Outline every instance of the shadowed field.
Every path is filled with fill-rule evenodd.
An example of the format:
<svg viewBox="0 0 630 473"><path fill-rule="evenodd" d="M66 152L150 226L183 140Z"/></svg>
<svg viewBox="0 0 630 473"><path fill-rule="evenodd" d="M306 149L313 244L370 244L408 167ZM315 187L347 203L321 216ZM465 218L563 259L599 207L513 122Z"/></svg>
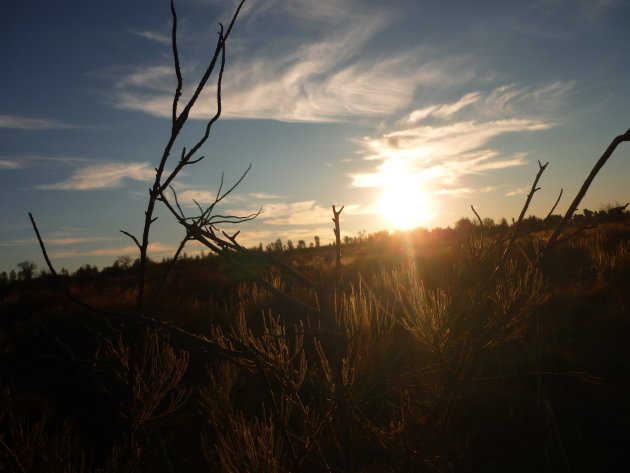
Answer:
<svg viewBox="0 0 630 473"><path fill-rule="evenodd" d="M136 268L117 265L63 277L72 295L101 310L94 313L72 302L46 277L6 284L1 289L2 384L0 465L7 471L446 471L610 471L624 465L630 371L629 334L630 228L625 213L558 244L541 265L537 259L540 243L549 237L543 221L526 219L529 230L500 270L495 270L503 246L495 244L510 227L497 225L481 227L463 219L454 229L371 235L342 245L342 267L337 271L333 246L179 260L157 298L154 318L134 317ZM317 286L309 286L270 265L265 254L284 260ZM150 263L153 279L147 280L146 293L152 295L168 263ZM276 295L256 281L264 281L280 291Z"/></svg>

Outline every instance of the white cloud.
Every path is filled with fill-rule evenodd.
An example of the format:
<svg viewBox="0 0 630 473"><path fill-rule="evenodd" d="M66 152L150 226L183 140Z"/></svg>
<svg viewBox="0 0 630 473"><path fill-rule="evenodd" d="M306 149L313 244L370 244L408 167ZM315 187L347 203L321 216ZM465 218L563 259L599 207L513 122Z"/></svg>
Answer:
<svg viewBox="0 0 630 473"><path fill-rule="evenodd" d="M284 198L285 196L277 194L259 193L250 193L249 196L253 198L260 199L277 199Z"/></svg>
<svg viewBox="0 0 630 473"><path fill-rule="evenodd" d="M525 187L518 188L513 190L506 193L505 196L510 197L510 196L525 195L531 190L531 186L523 186Z"/></svg>
<svg viewBox="0 0 630 473"><path fill-rule="evenodd" d="M465 95L456 102L450 104L438 105L434 105L422 108L422 109L413 111L409 116L408 121L414 123L416 123L430 116L438 117L444 119L453 115L465 107L474 103L480 99L480 92L472 92Z"/></svg>
<svg viewBox="0 0 630 473"><path fill-rule="evenodd" d="M458 122L442 126L423 126L387 133L378 138L365 140L363 143L366 159L382 161L376 170L370 173L359 173L351 175L354 187L381 187L387 184L392 166L399 168L406 174L415 176L419 181L438 179L443 183L455 183L463 175L474 174L486 171L525 164L523 155L500 158L497 152L483 148L488 144L489 140L504 133L541 130L550 128L551 124L529 119L507 119L498 121L480 122Z"/></svg>
<svg viewBox="0 0 630 473"><path fill-rule="evenodd" d="M199 189L184 189L186 190L176 192L178 200L181 205L197 207L194 203L195 201L201 205L214 203L216 199L217 195L216 191L211 191ZM273 200L285 198L283 195L257 192L256 193L238 194L231 194L220 202L223 205L235 202L253 202L255 203L262 200Z"/></svg>
<svg viewBox="0 0 630 473"><path fill-rule="evenodd" d="M455 80L448 71L456 65L449 59L424 63L417 50L372 60L356 61L350 64L340 64L338 53L348 47L344 40L328 41L302 48L288 56L279 55L231 65L225 73L222 96L223 118L277 119L282 121L325 122L345 121L353 117L377 117L394 114L408 107L418 86L434 84L449 76L451 81ZM159 68L136 73L118 82L124 86L124 91L116 95L116 106L123 109L139 111L158 117L170 117L173 94L156 94L147 89L171 90L162 77L167 75ZM216 87L210 86L204 91L203 98L191 114L192 118L204 119L214 115ZM132 92L126 84L139 86L145 81L147 90Z"/></svg>
<svg viewBox="0 0 630 473"><path fill-rule="evenodd" d="M138 36L158 43L165 44L171 44L171 36L167 35L153 31L132 31L132 33Z"/></svg>
<svg viewBox="0 0 630 473"><path fill-rule="evenodd" d="M403 174L418 183L432 186L437 195L466 196L485 191L471 186L461 186L462 177L526 164L524 153L502 155L492 148L491 140L507 133L519 133L546 130L556 125L557 121L550 118L555 107L559 105L573 86L572 82L555 82L544 86L519 88L514 84L498 87L488 93L472 92L451 103L427 105L412 112L393 130L374 137L367 137L360 142L364 159L378 162L373 170L351 174L353 187L385 187L395 185L395 177Z"/></svg>
<svg viewBox="0 0 630 473"><path fill-rule="evenodd" d="M0 115L0 128L23 130L36 130L59 129L66 129L79 128L78 126L55 120L9 115Z"/></svg>
<svg viewBox="0 0 630 473"><path fill-rule="evenodd" d="M185 190L177 193L177 198L180 204L185 205L194 206L194 200L201 205L206 204L210 204L214 202L217 196L216 192L205 191L201 190Z"/></svg>
<svg viewBox="0 0 630 473"><path fill-rule="evenodd" d="M407 123L417 123L430 118L443 120L452 119L457 115L460 120L478 119L496 120L502 118L518 116L535 116L546 115L556 110L569 92L575 85L575 81L556 81L552 83L539 86L519 87L515 84L502 85L485 94L478 91L467 93L455 102L444 104L432 104L411 112L407 119Z"/></svg>
<svg viewBox="0 0 630 473"><path fill-rule="evenodd" d="M54 246L71 245L113 240L115 238L109 237L61 237L59 238L44 238L44 241L47 246ZM8 247L17 246L32 245L36 241L34 237L34 238L10 240L0 242L0 247Z"/></svg>
<svg viewBox="0 0 630 473"><path fill-rule="evenodd" d="M274 202L264 203L262 207L262 213L257 217L256 221L265 224L277 226L309 226L331 222L332 214L331 206L323 206L314 200L307 201L291 202ZM348 216L353 215L364 215L374 213L374 209L357 204L345 205L344 211L344 215ZM228 213L234 215L247 215L258 211L258 208L250 208L248 209L230 209Z"/></svg>
<svg viewBox="0 0 630 473"><path fill-rule="evenodd" d="M456 197L468 197L480 193L485 193L490 192L496 190L496 186L488 186L480 188L465 187L453 188L443 188L433 193L436 195L444 195Z"/></svg>
<svg viewBox="0 0 630 473"><path fill-rule="evenodd" d="M15 161L4 160L0 160L0 170L5 169L18 169L22 167L22 163Z"/></svg>
<svg viewBox="0 0 630 473"><path fill-rule="evenodd" d="M321 206L313 200L311 201L306 201L290 203L273 202L264 205L263 212L260 217L266 224L279 225L295 225L318 224L330 220L330 210Z"/></svg>
<svg viewBox="0 0 630 473"><path fill-rule="evenodd" d="M131 179L141 181L151 180L155 176L155 172L150 163L110 163L88 166L78 170L68 180L57 183L37 186L38 189L53 190L85 190L117 187L121 187L123 179Z"/></svg>
<svg viewBox="0 0 630 473"><path fill-rule="evenodd" d="M150 66L133 68L132 72L129 72L117 79L117 87L122 89L129 88L141 88L162 91L174 92L174 86L176 82L175 72L173 66Z"/></svg>
<svg viewBox="0 0 630 473"><path fill-rule="evenodd" d="M225 72L222 94L223 118L248 118L303 122L325 122L346 121L356 117L380 117L399 113L409 108L419 86L459 83L474 75L474 68L462 58L442 57L431 61L428 49L417 47L391 51L380 51L369 46L371 42L390 25L395 15L390 9L358 5L351 1L329 0L315 2L297 1L270 1L256 6L257 14L285 15L287 35L277 34L265 41L260 40L234 59L228 44L228 65ZM166 118L171 114L173 82L172 65L149 68L134 71L117 81L119 90L114 93L116 107ZM190 117L201 119L214 115L216 88L210 83ZM182 96L189 97L192 91L189 87ZM303 23L313 28L295 28ZM447 114L449 109L445 108L440 113Z"/></svg>
<svg viewBox="0 0 630 473"><path fill-rule="evenodd" d="M110 248L103 248L87 250L54 251L49 254L53 258L67 258L93 256L106 256L137 255L139 249L134 245L129 245L129 246ZM167 256L175 253L177 246L165 244L159 242L149 243L148 251L150 255L154 255Z"/></svg>

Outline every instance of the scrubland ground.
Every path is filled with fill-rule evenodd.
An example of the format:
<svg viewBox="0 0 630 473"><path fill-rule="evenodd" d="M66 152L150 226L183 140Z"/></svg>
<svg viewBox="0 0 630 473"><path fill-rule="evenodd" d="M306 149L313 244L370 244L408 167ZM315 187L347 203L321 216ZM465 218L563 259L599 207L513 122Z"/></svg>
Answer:
<svg viewBox="0 0 630 473"><path fill-rule="evenodd" d="M1 286L0 470L23 472L181 472L185 471L270 472L354 471L359 472L507 472L616 471L627 466L630 381L630 224L625 217L579 233L539 260L541 243L549 236L547 230L531 231L503 261L500 226L482 229L473 225L444 230L372 235L342 246L342 269L336 271L333 247L305 248L275 254L316 284L310 286L269 265L263 253L184 259L176 264L163 289L156 296L152 318L135 314L135 268L118 268L63 278L72 294L101 312L89 311L66 298L48 277ZM147 294L154 293L166 265L152 262ZM277 289L272 293L260 281Z"/></svg>

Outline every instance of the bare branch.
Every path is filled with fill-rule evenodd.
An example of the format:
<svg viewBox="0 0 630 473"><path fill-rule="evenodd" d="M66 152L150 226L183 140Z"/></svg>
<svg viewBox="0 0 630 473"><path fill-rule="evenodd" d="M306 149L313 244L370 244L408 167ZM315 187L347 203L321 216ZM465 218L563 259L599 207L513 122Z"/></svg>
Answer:
<svg viewBox="0 0 630 473"><path fill-rule="evenodd" d="M141 249L141 245L137 238L133 235L123 230L119 230L119 231L127 236L132 239L139 249L140 247Z"/></svg>
<svg viewBox="0 0 630 473"><path fill-rule="evenodd" d="M205 156L202 156L196 159L192 160L190 160L185 162L185 165L190 165L195 164L199 162L205 158Z"/></svg>
<svg viewBox="0 0 630 473"><path fill-rule="evenodd" d="M219 185L215 199L215 202L218 202L220 197L224 182L224 172L222 172L221 175L220 185Z"/></svg>
<svg viewBox="0 0 630 473"><path fill-rule="evenodd" d="M477 212L473 205L471 203L471 209L473 213L474 213L478 220L480 225L480 237L479 248L478 252L480 253L483 251L484 241L483 222L480 216Z"/></svg>
<svg viewBox="0 0 630 473"><path fill-rule="evenodd" d="M541 176L545 170L549 163L542 164L538 160L539 170L534 180L530 191L527 197L518 219L513 225L514 227L513 231L507 242L506 247L495 268L489 279L484 283L487 288L492 280L503 266L516 240L519 236L521 225L530 203L536 191L540 190L540 188L536 187Z"/></svg>
<svg viewBox="0 0 630 473"><path fill-rule="evenodd" d="M27 473L16 454L13 451L4 441L4 436L0 436L0 445L5 452L6 453L6 457L10 460L6 466L11 463L11 468L18 473Z"/></svg>
<svg viewBox="0 0 630 473"><path fill-rule="evenodd" d="M474 213L478 220L481 227L483 227L483 222L480 216L476 210L473 205L471 205L471 209L473 213Z"/></svg>
<svg viewBox="0 0 630 473"><path fill-rule="evenodd" d="M175 189L171 186L169 186L171 190L172 191L176 206L182 218L184 218L185 215L179 203ZM164 202L164 198L163 196L159 199L163 202Z"/></svg>
<svg viewBox="0 0 630 473"><path fill-rule="evenodd" d="M174 0L171 0L170 4L172 17L172 44L174 64L177 80L177 85L173 100L172 111L172 126L174 131L177 118L177 109L178 101L181 96L183 85L183 81L179 59L177 43L177 17Z"/></svg>
<svg viewBox="0 0 630 473"><path fill-rule="evenodd" d="M625 132L625 133L614 138L608 147L596 163L577 194L560 223L550 238L544 250L545 253L556 244L560 235L572 217L575 211L588 190L592 182L599 171L604 165L620 143L630 141L630 129Z"/></svg>
<svg viewBox="0 0 630 473"><path fill-rule="evenodd" d="M221 201L227 196L240 184L251 169L252 168L252 164L250 163L246 169L242 174L239 179L235 182L233 186L229 189L216 200L216 204L217 203ZM221 183L223 183L223 176L222 179Z"/></svg>
<svg viewBox="0 0 630 473"><path fill-rule="evenodd" d="M217 109L215 114L208 122L206 126L205 132L201 139L190 149L186 156L187 160L191 158L201 147L207 140L210 134L211 128L221 115L222 109L222 99L221 95L222 89L222 83L225 66L225 43L221 50L221 63L217 83L217 90L216 95ZM224 41L221 30L219 41Z"/></svg>
<svg viewBox="0 0 630 473"><path fill-rule="evenodd" d="M105 311L100 310L88 304L87 303L71 294L69 290L58 275L49 257L35 220L31 213L29 211L29 217L30 219L41 249L42 254L55 282L64 295L77 304L95 313L103 315L103 314L109 314Z"/></svg>
<svg viewBox="0 0 630 473"><path fill-rule="evenodd" d="M345 206L342 206L337 212L335 205L332 206L333 213L333 217L332 219L335 225L333 229L336 239L336 270L338 275L341 268L341 250L340 227L340 219L339 217Z"/></svg>
<svg viewBox="0 0 630 473"><path fill-rule="evenodd" d="M546 220L550 218L553 212L557 206L561 198L563 193L563 189L561 188L559 195L553 206L547 215L544 220Z"/></svg>
<svg viewBox="0 0 630 473"><path fill-rule="evenodd" d="M156 288L152 303L148 312L152 313L155 309L159 300L160 295L164 294L163 288L175 264L178 260L180 255L188 241L191 241L191 236L187 233L180 243L178 247L160 281Z"/></svg>
<svg viewBox="0 0 630 473"><path fill-rule="evenodd" d="M180 161L164 182L162 179L165 167L176 140L188 119L191 110L213 72L220 55L221 59L221 69L218 80L218 87L219 91L225 62L225 44L245 0L242 0L232 18L228 31L224 34L222 25L217 43L211 59L192 96L188 101L179 115L176 114L177 105L181 92L181 70L176 42L177 18L173 2L171 2L171 12L173 16L173 24L172 39L176 73L178 77L178 84L174 95L172 125L171 135L165 147L156 172L147 207L140 246L140 261L138 273L138 285L137 306L138 310L142 311L147 265L147 256L150 228L153 221L153 215L156 201L186 164L190 161L192 157L208 137L203 138L197 144L193 150L186 152L184 147ZM220 116L220 105L217 114L210 120L213 124ZM220 102L220 91L217 98Z"/></svg>

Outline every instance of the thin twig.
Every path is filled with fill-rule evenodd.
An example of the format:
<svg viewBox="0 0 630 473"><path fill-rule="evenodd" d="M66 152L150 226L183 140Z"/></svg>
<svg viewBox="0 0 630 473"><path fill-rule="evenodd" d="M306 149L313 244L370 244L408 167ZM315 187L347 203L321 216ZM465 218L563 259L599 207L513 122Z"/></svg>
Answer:
<svg viewBox="0 0 630 473"><path fill-rule="evenodd" d="M140 247L141 249L141 245L137 238L133 235L128 232L123 230L119 230L119 231L127 236L132 239L139 249Z"/></svg>
<svg viewBox="0 0 630 473"><path fill-rule="evenodd" d="M553 212L557 206L561 198L563 193L563 189L561 187L559 195L553 206L547 215L544 220L546 220L550 218Z"/></svg>

